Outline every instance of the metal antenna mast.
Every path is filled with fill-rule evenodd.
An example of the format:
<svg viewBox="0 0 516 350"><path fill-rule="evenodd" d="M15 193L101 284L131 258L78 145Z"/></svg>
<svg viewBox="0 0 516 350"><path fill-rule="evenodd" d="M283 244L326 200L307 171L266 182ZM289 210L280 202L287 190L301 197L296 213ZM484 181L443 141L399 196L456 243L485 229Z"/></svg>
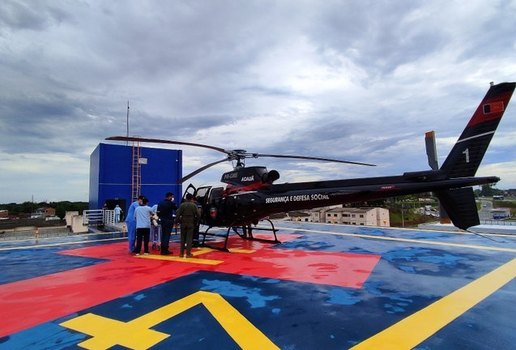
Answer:
<svg viewBox="0 0 516 350"><path fill-rule="evenodd" d="M129 137L129 113L130 109L129 104L129 99L127 102L127 113L126 120L127 118L126 125L127 129L126 134L127 137ZM126 145L128 145L129 141L127 141Z"/></svg>

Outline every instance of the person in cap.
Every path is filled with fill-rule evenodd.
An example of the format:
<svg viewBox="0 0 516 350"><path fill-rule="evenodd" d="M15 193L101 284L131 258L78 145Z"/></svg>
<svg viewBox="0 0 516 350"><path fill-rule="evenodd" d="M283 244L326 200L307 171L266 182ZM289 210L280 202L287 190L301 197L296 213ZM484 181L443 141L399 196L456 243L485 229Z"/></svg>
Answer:
<svg viewBox="0 0 516 350"><path fill-rule="evenodd" d="M185 200L179 207L176 213L176 219L180 225L181 236L180 243L180 251L179 256L183 258L185 249L186 249L186 257L192 257L191 251L192 245L193 236L195 227L199 219L199 214L198 209L196 205L193 200L193 195L189 193L186 196Z"/></svg>

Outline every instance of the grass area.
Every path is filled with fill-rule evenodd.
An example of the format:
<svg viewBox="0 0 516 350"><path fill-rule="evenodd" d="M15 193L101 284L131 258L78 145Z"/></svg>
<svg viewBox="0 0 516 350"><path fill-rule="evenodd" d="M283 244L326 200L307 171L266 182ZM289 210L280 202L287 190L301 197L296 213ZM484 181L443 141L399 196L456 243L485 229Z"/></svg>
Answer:
<svg viewBox="0 0 516 350"><path fill-rule="evenodd" d="M434 222L439 220L439 218L414 213L413 210L405 209L403 213L403 219L401 213L401 209L394 209L390 208L390 221L391 227L417 227L417 225L428 222Z"/></svg>

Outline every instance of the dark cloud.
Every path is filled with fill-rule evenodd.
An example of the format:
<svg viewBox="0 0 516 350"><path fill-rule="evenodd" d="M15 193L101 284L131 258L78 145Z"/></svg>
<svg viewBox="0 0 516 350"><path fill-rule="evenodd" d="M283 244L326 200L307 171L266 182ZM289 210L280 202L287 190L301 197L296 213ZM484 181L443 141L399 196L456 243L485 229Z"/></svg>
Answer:
<svg viewBox="0 0 516 350"><path fill-rule="evenodd" d="M418 4L414 2L370 1L361 1L360 3L351 5L338 2L323 8L318 15L314 30L311 34L314 43L320 46L322 51L331 49L342 53L354 63L367 69L368 75L374 78L375 76L389 74L401 64L408 61L413 61L428 54L437 52L444 43L443 33L438 30L438 23L428 27L416 27L415 23L407 22L406 18L417 8Z"/></svg>
<svg viewBox="0 0 516 350"><path fill-rule="evenodd" d="M88 157L99 142L112 135L125 135L127 105L130 101L130 134L211 144L226 148L242 148L261 153L288 153L372 162L381 165L373 171L379 174L394 174L427 166L422 137L425 131L432 130L446 140L456 138L487 89L489 81L514 80L516 68L513 62L515 5L511 2L495 2L489 5L473 2L465 6L455 2L364 1L352 3L345 1L260 1L174 2L20 1L6 0L0 8L0 150L4 156L0 185L21 177L21 168L33 169L34 188L56 188L44 174L44 160L60 169L60 175L54 174L55 181L63 183L84 175L83 187L87 188ZM295 181L303 171L309 170L309 176L331 177L320 164L272 159L257 159L250 162L276 167L284 173L283 181ZM186 170L217 159L219 155L189 149L184 151ZM505 143L495 147L491 162L500 159L510 162L511 137L504 137ZM68 186L55 199L76 199L87 191ZM226 164L202 174L198 181L216 182ZM371 176L371 170L344 166L346 175ZM516 129L516 122L510 118L503 121L501 133ZM14 200L27 197L9 188L0 191ZM60 157L74 164L73 169L63 169Z"/></svg>
<svg viewBox="0 0 516 350"><path fill-rule="evenodd" d="M473 34L476 40L465 40L460 44L464 46L462 54L458 57L458 61L467 61L475 58L482 59L490 59L495 53L500 56L504 56L510 59L513 59L513 52L516 41L513 34L515 29L514 21L513 20L516 15L516 7L513 2L500 1L492 4L486 11L486 16L479 18L473 17L469 19L468 27L473 28Z"/></svg>
<svg viewBox="0 0 516 350"><path fill-rule="evenodd" d="M37 1L4 0L0 9L0 37L3 31L31 30L36 31L42 30L52 25L57 24L69 18L69 14L64 11L61 6L63 2L59 1L55 1L48 3Z"/></svg>

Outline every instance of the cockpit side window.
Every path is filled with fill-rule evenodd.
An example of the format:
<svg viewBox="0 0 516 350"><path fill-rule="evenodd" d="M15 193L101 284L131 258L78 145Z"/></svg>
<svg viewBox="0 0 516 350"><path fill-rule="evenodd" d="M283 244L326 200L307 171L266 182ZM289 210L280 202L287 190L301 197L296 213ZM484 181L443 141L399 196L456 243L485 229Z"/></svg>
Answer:
<svg viewBox="0 0 516 350"><path fill-rule="evenodd" d="M215 200L215 201L219 199L223 196L224 192L224 188L222 187L215 187L217 188L213 188L210 193L209 200L210 203Z"/></svg>
<svg viewBox="0 0 516 350"><path fill-rule="evenodd" d="M196 196L196 200L198 204L203 205L206 203L206 196L208 192L211 188L210 186L206 187L202 187L197 189Z"/></svg>

